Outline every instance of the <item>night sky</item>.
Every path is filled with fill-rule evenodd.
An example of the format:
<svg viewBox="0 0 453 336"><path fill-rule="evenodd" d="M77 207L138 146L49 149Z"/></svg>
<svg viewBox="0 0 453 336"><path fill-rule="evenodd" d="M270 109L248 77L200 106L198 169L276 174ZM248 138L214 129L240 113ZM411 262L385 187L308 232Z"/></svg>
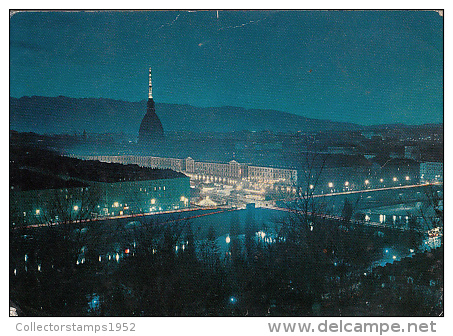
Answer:
<svg viewBox="0 0 453 336"><path fill-rule="evenodd" d="M160 12L78 12L70 13L48 12L27 12L13 15L10 20L10 95L17 98L30 95L107 98L131 101L147 100L148 66L153 68L153 92L156 103L188 104L203 107L214 106L236 106L248 108L274 109L315 118L366 124L396 123L417 124L443 122L443 17L433 11L218 11L205 11L189 12L166 11Z"/></svg>

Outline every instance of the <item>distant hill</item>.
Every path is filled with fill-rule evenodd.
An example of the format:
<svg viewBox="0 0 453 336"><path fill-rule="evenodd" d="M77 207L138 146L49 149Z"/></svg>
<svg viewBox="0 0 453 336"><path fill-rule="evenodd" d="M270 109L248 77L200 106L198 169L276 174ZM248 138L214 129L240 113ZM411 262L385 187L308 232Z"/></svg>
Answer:
<svg viewBox="0 0 453 336"><path fill-rule="evenodd" d="M42 134L80 133L84 130L90 133L115 133L138 134L139 125L146 111L146 101L130 102L110 99L54 97L33 96L18 98L10 97L10 129L22 132L34 132ZM215 107L203 108L186 105L156 103L156 112L161 120L165 131L218 132L225 132L246 130L253 131L271 130L284 132L334 130L356 130L364 127L359 125L350 123L335 122L327 120L312 119L284 112L271 110L246 109L238 107Z"/></svg>

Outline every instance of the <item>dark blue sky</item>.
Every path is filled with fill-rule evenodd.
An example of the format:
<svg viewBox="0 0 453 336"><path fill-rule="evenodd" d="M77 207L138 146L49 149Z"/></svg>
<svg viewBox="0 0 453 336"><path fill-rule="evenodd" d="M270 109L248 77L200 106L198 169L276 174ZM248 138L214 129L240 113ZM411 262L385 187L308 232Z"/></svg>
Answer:
<svg viewBox="0 0 453 336"><path fill-rule="evenodd" d="M74 13L42 12L29 12L14 14L10 20L10 96L17 97L30 95L81 97L99 97L135 101L147 99L148 66L153 67L153 89L156 102L187 104L198 106L238 106L247 108L274 109L316 118L370 124L402 122L410 125L443 121L443 18L435 11L218 11L201 11L194 12L160 11L156 12L82 12Z"/></svg>

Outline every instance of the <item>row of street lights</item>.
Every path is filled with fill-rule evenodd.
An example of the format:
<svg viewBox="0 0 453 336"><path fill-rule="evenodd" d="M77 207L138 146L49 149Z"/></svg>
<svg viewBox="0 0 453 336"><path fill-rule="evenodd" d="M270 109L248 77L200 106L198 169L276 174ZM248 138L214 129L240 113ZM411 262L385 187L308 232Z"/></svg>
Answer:
<svg viewBox="0 0 453 336"><path fill-rule="evenodd" d="M328 182L328 187L332 189L333 187L334 189L334 183L332 182ZM349 181L345 181L344 183L344 187L348 188L350 185ZM367 186L370 184L370 180L367 179L364 181L364 185ZM393 177L392 180L394 182L398 182L398 178L397 177ZM405 176L405 181L410 181L410 177L409 176ZM381 184L382 183L384 182L384 179L382 178L379 180ZM309 187L311 189L313 189L314 187L311 183Z"/></svg>
<svg viewBox="0 0 453 336"><path fill-rule="evenodd" d="M181 196L180 201L184 203L184 206L187 206L189 202L189 200L187 197L183 196ZM114 201L112 205L113 208L117 208L122 206L118 201ZM41 209L36 209L35 212L36 217L41 215ZM75 205L72 207L73 211L77 211L79 210L79 206L77 205ZM156 205L156 198L155 200L154 198L150 200L150 203L154 205L155 203ZM128 208L126 203L125 208Z"/></svg>
<svg viewBox="0 0 453 336"><path fill-rule="evenodd" d="M35 211L35 215L37 216L41 215L41 209L36 209ZM74 205L73 208L74 211L78 211L79 209L78 205Z"/></svg>

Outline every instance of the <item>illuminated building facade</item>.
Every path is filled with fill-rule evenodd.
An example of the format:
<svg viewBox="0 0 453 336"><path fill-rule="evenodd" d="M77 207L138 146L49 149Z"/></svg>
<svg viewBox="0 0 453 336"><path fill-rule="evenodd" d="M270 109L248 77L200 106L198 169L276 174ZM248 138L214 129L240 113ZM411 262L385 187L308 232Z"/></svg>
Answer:
<svg viewBox="0 0 453 336"><path fill-rule="evenodd" d="M51 221L56 222L70 218L76 219L78 211L86 211L89 206L90 217L118 216L130 214L140 214L160 211L180 209L189 207L190 201L190 185L188 177L180 177L176 178L133 181L110 183L89 181L87 187L17 191L13 189L10 193L10 216L13 225L42 223Z"/></svg>
<svg viewBox="0 0 453 336"><path fill-rule="evenodd" d="M423 162L421 163L420 164L420 182L442 182L443 180L443 163L441 162Z"/></svg>
<svg viewBox="0 0 453 336"><path fill-rule="evenodd" d="M260 182L261 183L274 184L297 185L297 169L291 169L253 166L245 164L241 164L234 160L227 163L203 162L194 160L190 157L184 159L155 157L147 156L121 155L119 156L85 156L87 157L78 156L82 159L93 160L98 160L102 162L110 162L126 164L135 164L145 167L164 169L171 169L185 174L189 176L194 180L205 180L209 181L229 184L238 181Z"/></svg>
<svg viewBox="0 0 453 336"><path fill-rule="evenodd" d="M251 181L257 182L280 183L294 185L297 183L297 170L293 169L287 169L268 167L248 166L248 180Z"/></svg>

